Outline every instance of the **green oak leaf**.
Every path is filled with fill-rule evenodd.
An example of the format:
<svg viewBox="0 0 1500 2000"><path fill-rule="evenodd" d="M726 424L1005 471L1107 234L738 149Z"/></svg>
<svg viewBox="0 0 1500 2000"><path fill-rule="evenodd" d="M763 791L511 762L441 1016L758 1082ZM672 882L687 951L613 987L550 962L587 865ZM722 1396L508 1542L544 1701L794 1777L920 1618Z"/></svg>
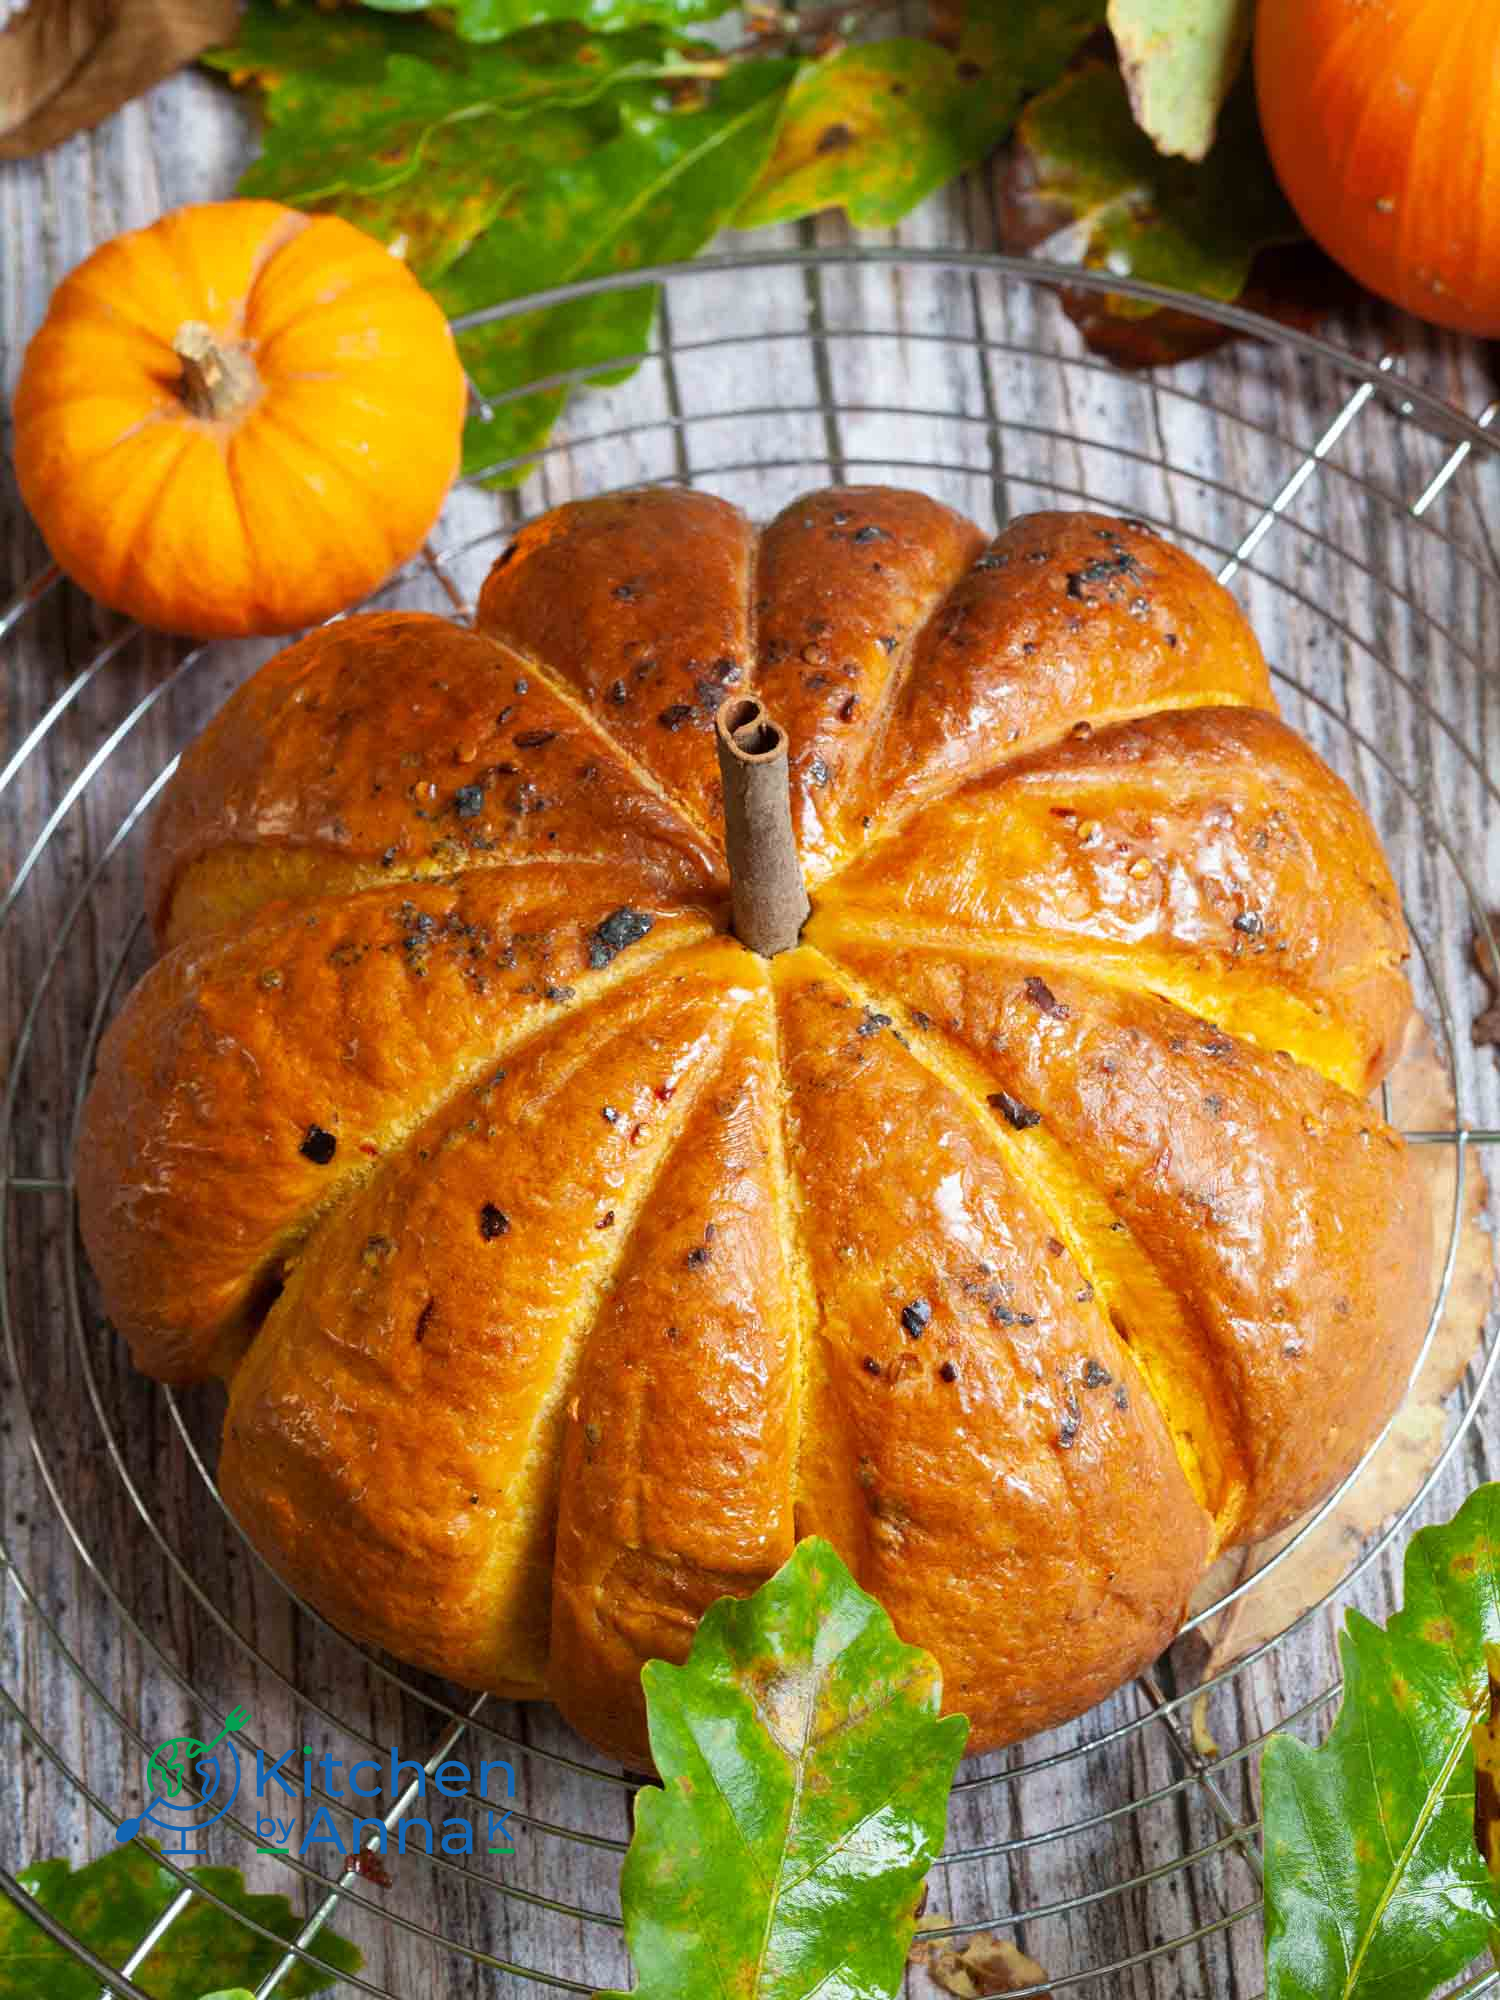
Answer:
<svg viewBox="0 0 1500 2000"><path fill-rule="evenodd" d="M1254 0L1109 0L1108 19L1136 120L1162 153L1201 162L1213 143L1219 112L1241 68L1250 35Z"/></svg>
<svg viewBox="0 0 1500 2000"><path fill-rule="evenodd" d="M900 1642L885 1611L858 1587L829 1543L811 1538L750 1599L722 1599L706 1613L684 1667L650 1661L643 1671L652 1751L662 1783L637 1795L634 1834L622 1875L623 1923L640 1981L629 2000L680 2000L687 1995L734 1995L736 2000L887 2000L901 1985L922 1881L942 1846L948 1790L968 1731L964 1717L939 1718L942 1682L932 1656Z"/></svg>
<svg viewBox="0 0 1500 2000"><path fill-rule="evenodd" d="M735 219L742 229L788 221L839 206L857 227L893 225L934 190L971 168L1005 138L1027 93L1054 81L1081 42L1103 19L1105 0L973 0L956 50L927 41L900 38L850 46L804 67L788 94L773 153Z"/></svg>
<svg viewBox="0 0 1500 2000"><path fill-rule="evenodd" d="M384 20L343 9L331 15L316 7L252 0L236 44L205 59L240 82L256 82L266 94L263 150L241 181L240 192L305 208L332 209L398 250L429 285L495 221L518 191L566 160L586 154L614 131L616 119L600 102L625 83L656 83L681 76L685 60L655 28L597 37L573 27L540 28L494 48L468 49L428 22Z"/></svg>
<svg viewBox="0 0 1500 2000"><path fill-rule="evenodd" d="M499 41L527 27L550 22L575 22L595 30L613 30L645 24L681 27L728 12L739 0L456 0L449 11L455 31L464 40L481 43ZM362 0L365 5L390 14L417 14L426 10L431 0Z"/></svg>
<svg viewBox="0 0 1500 2000"><path fill-rule="evenodd" d="M1011 240L1041 254L1227 301L1242 293L1258 250L1300 237L1300 226L1275 181L1263 146L1248 78L1233 92L1225 107L1218 139L1201 166L1162 158L1134 122L1120 73L1113 64L1089 60L1028 106L1020 119L1007 206ZM1107 307L1117 318L1147 317L1159 309L1111 293Z"/></svg>
<svg viewBox="0 0 1500 2000"><path fill-rule="evenodd" d="M1482 1952L1500 1915L1500 1888L1491 1880L1475 1840L1475 1725L1488 1711L1487 1647L1500 1643L1500 1483L1473 1493L1452 1522L1416 1534L1405 1558L1405 1603L1383 1629L1351 1610L1340 1644L1345 1696L1328 1741L1314 1749L1288 1736L1273 1737L1263 1758L1267 2000L1421 2000Z"/></svg>
<svg viewBox="0 0 1500 2000"><path fill-rule="evenodd" d="M781 100L796 64L769 59L736 64L697 101L676 104L637 84L615 92L601 111L613 124L596 141L515 190L496 223L434 287L438 300L453 317L541 288L692 256L726 224L770 147ZM496 323L461 335L459 349L477 389L491 400L543 377L623 359L627 366L590 376L596 382L617 381L646 349L656 305L655 287L638 287ZM465 444L465 466L472 474L543 445L568 392L559 388L492 405L492 415L471 417Z"/></svg>
<svg viewBox="0 0 1500 2000"><path fill-rule="evenodd" d="M119 1847L77 1870L61 1859L39 1862L19 1871L18 1880L51 1915L111 1965L120 1966L179 1891L179 1880L156 1860L149 1847L138 1842ZM278 1948L208 1902L197 1898L173 1924L133 1977L156 2000L196 2000L215 1988L215 2000L228 2000L246 1986L253 1990L282 1956ZM98 2000L99 1981L7 1900L0 1904L0 2000ZM207 1866L187 1871L192 1880L283 1940L295 1937L303 1921L284 1896L250 1893L237 1869ZM325 1927L309 1949L328 1966L326 1972L300 1961L277 1987L277 1996L307 1996L329 1990L344 1973L358 1969L361 1957L352 1945Z"/></svg>
<svg viewBox="0 0 1500 2000"><path fill-rule="evenodd" d="M214 65L266 92L265 149L241 181L241 192L340 214L398 250L452 318L567 282L693 256L727 221L762 168L795 62L772 59L727 63L713 51L682 45L657 26L604 35L566 24L531 29L492 46L471 46L427 22L253 0L238 44L213 56ZM561 388L506 401L507 393L558 373L618 360L626 365L596 379L618 380L647 348L656 301L654 289L640 287L471 331L459 339L463 363L490 412L471 416L464 467L475 473L542 447L567 396Z"/></svg>

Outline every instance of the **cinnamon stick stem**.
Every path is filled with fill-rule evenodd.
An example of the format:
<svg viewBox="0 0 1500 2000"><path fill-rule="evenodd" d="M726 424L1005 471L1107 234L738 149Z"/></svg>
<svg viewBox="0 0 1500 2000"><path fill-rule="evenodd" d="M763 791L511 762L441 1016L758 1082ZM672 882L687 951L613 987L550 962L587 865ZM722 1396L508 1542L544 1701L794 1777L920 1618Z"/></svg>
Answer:
<svg viewBox="0 0 1500 2000"><path fill-rule="evenodd" d="M788 738L754 696L729 697L716 712L716 743L722 782L734 934L749 947L767 958L795 947L810 908L801 873L791 821L789 786Z"/></svg>

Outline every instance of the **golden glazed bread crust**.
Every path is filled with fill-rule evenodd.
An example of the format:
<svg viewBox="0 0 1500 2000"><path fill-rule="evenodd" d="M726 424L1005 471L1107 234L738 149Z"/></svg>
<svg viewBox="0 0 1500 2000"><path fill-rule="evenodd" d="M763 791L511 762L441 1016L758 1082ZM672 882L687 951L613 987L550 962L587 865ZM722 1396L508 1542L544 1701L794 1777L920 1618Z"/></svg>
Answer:
<svg viewBox="0 0 1500 2000"><path fill-rule="evenodd" d="M1411 1013L1399 903L1370 824L1346 789L1276 716L1262 656L1240 612L1197 564L1140 525L1090 514L1028 516L986 545L973 525L921 495L858 487L807 495L758 535L733 507L694 492L637 492L560 509L521 533L490 573L474 633L416 613L347 618L288 649L244 686L184 758L153 825L148 890L164 952L106 1036L77 1162L83 1231L110 1309L142 1367L166 1379L228 1378L221 1485L251 1537L295 1587L350 1633L471 1685L555 1698L580 1729L631 1763L645 1761L640 1663L681 1656L713 1599L755 1587L806 1533L828 1534L909 1637L934 1649L977 1751L1075 1714L1162 1650L1212 1554L1294 1519L1351 1465L1398 1401L1426 1319L1431 1229L1409 1155L1368 1104ZM793 739L793 817L815 908L798 949L767 963L729 938L712 716L731 689L756 689Z"/></svg>

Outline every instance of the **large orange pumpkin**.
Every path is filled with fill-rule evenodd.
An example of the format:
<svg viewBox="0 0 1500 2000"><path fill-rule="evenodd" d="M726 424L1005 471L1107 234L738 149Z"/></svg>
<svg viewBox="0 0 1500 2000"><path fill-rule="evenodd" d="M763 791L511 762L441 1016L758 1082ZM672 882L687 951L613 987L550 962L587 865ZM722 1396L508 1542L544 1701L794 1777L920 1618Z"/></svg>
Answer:
<svg viewBox="0 0 1500 2000"><path fill-rule="evenodd" d="M467 385L441 310L401 263L373 239L337 217L312 218L270 202L236 201L188 207L104 245L61 283L25 357L14 405L16 471L22 494L59 566L100 600L152 626L204 637L286 632L326 618L367 594L423 542L457 468Z"/></svg>
<svg viewBox="0 0 1500 2000"><path fill-rule="evenodd" d="M1500 334L1500 7L1492 0L1259 0L1255 36L1255 69L1261 120L1276 173L1307 230L1332 257L1368 288L1428 321L1485 337Z"/></svg>
<svg viewBox="0 0 1500 2000"><path fill-rule="evenodd" d="M1395 1406L1425 1323L1431 1226L1414 1160L1364 1095L1389 1067L1410 1011L1402 916L1372 828L1343 786L1276 714L1262 654L1232 599L1192 560L1140 525L1082 513L1017 519L996 541L922 495L858 487L808 495L758 534L734 507L694 491L632 493L565 507L528 527L494 566L472 630L421 614L377 613L328 624L260 670L184 757L153 824L147 887L164 952L106 1036L77 1159L81 1225L112 1314L142 1367L170 1381L228 1380L221 1488L255 1543L314 1604L349 1631L470 1684L555 1699L595 1741L642 1761L641 1662L682 1656L708 1603L763 1581L802 1534L828 1535L909 1639L931 1647L980 1750L1078 1712L1163 1648L1213 1553L1283 1526L1341 1477ZM728 934L715 712L753 690L792 738L791 819L813 908L797 948L764 958Z"/></svg>

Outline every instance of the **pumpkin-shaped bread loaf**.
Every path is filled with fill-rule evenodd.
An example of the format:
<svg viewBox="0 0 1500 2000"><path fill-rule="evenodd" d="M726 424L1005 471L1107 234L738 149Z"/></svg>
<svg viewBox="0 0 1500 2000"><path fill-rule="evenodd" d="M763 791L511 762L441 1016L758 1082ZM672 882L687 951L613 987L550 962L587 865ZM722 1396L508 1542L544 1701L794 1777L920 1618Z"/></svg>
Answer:
<svg viewBox="0 0 1500 2000"><path fill-rule="evenodd" d="M1399 904L1370 824L1345 787L1276 715L1262 654L1234 602L1194 561L1139 523L1074 512L1018 518L995 540L918 493L860 487L810 494L758 533L735 507L695 491L639 491L563 507L523 531L493 566L472 631L427 614L357 616L312 633L256 673L182 759L151 830L149 903L164 951L106 1035L77 1161L83 1232L110 1311L143 1369L167 1381L228 1380L222 1490L255 1543L295 1588L350 1634L467 1684L553 1700L598 1745L643 1763L642 1661L681 1657L706 1606L763 1581L804 1534L827 1535L908 1638L932 1649L977 1751L1060 1721L1098 1700L1164 1648L1215 1552L1287 1524L1347 1472L1398 1402L1427 1317L1431 1226L1409 1153L1366 1098L1389 1066L1411 1009ZM763 958L731 935L714 721L724 697L752 689L791 739L791 812L813 910L797 948Z"/></svg>

